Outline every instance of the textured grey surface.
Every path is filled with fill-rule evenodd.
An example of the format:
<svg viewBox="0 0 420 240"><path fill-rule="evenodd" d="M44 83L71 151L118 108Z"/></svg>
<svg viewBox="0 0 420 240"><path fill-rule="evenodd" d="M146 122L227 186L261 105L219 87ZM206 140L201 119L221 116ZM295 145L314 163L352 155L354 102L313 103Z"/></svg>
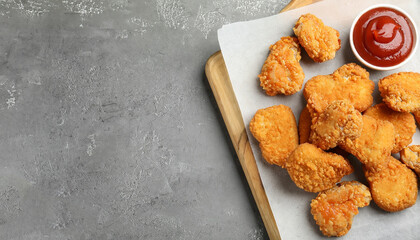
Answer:
<svg viewBox="0 0 420 240"><path fill-rule="evenodd" d="M218 49L216 30L226 23L258 18L278 13L289 0L215 0L211 1L167 0L148 1L44 0L0 0L0 160L0 239L258 239L265 239L267 236L204 74L204 66L208 57Z"/></svg>

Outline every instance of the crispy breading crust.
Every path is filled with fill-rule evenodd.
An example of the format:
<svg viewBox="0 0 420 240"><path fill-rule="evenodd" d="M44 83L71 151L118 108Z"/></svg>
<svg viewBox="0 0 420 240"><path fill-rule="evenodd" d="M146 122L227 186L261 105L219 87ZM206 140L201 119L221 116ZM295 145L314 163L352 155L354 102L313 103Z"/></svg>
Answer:
<svg viewBox="0 0 420 240"><path fill-rule="evenodd" d="M363 125L362 116L360 112L356 110L349 102L342 100L334 101L314 120L311 127L310 142L322 149L325 150L336 147L338 143L343 142L345 138L354 139L359 137L361 133Z"/></svg>
<svg viewBox="0 0 420 240"><path fill-rule="evenodd" d="M402 162L408 167L412 169L420 176L420 145L413 145L403 149L400 153L400 157Z"/></svg>
<svg viewBox="0 0 420 240"><path fill-rule="evenodd" d="M375 119L387 121L391 122L394 126L396 133L395 140L395 144L392 153L397 153L401 151L405 147L409 145L412 141L413 136L416 131L416 127L415 120L412 114L408 113L397 112L387 107L387 104L381 103L371 107L364 112L364 115L373 117Z"/></svg>
<svg viewBox="0 0 420 240"><path fill-rule="evenodd" d="M309 111L307 107L304 107L302 111L299 118L298 128L299 136L299 143L301 144L305 143L309 141L309 139L311 128L311 117Z"/></svg>
<svg viewBox="0 0 420 240"><path fill-rule="evenodd" d="M395 131L394 127L391 123L387 121L377 120L369 116L364 115L362 116L363 122L363 127L362 132L360 137L353 140L347 138L344 142L339 144L341 148L357 157L361 163L365 164L369 168L376 168L387 164L387 157L391 155L391 150L393 149L395 140Z"/></svg>
<svg viewBox="0 0 420 240"><path fill-rule="evenodd" d="M297 38L293 37L282 37L281 40L270 46L270 53L263 66L261 72L258 76L260 80L261 87L265 90L267 95L274 96L278 94L291 95L301 90L304 78L304 73L302 68L299 63L301 58L300 53L300 49Z"/></svg>
<svg viewBox="0 0 420 240"><path fill-rule="evenodd" d="M334 187L318 194L316 198L311 201L311 213L323 234L329 237L336 236L344 236L351 228L354 216L358 214L358 208L364 207L369 205L372 198L368 187L356 181L345 181Z"/></svg>
<svg viewBox="0 0 420 240"><path fill-rule="evenodd" d="M339 38L340 35L338 31L331 27L324 25L322 20L311 14L305 14L300 17L293 28L294 32L298 38L301 45L312 59L316 62L322 62L333 59L336 53L341 47L341 41Z"/></svg>
<svg viewBox="0 0 420 240"><path fill-rule="evenodd" d="M292 153L286 162L286 168L291 178L299 188L301 188L309 192L319 192L331 188L345 176L353 172L353 168L349 161L341 156L333 153L328 153L323 151L312 144L305 143L298 146Z"/></svg>
<svg viewBox="0 0 420 240"><path fill-rule="evenodd" d="M379 169L374 169L364 168L365 176L369 183L372 196L375 203L381 208L386 211L393 212L403 210L414 205L417 199L418 192L417 177L412 171L399 161L391 156L388 156L388 165Z"/></svg>
<svg viewBox="0 0 420 240"><path fill-rule="evenodd" d="M350 63L344 65L329 75L320 75L312 78L306 82L303 93L305 98L308 101L311 97L314 102L318 102L326 101L328 104L336 100L348 100L358 111L362 112L372 105L373 101L373 97L372 94L375 86L374 82L369 79L369 74L365 69L354 63Z"/></svg>
<svg viewBox="0 0 420 240"><path fill-rule="evenodd" d="M278 105L258 110L251 121L249 127L252 134L259 142L263 157L268 163L277 165L284 167L286 160L290 154L298 145L298 134L296 121L293 113L289 106L282 105Z"/></svg>
<svg viewBox="0 0 420 240"><path fill-rule="evenodd" d="M384 102L392 109L396 111L403 112L412 112L420 110L420 73L412 72L398 72L400 73L395 73L381 79L378 84L380 92Z"/></svg>

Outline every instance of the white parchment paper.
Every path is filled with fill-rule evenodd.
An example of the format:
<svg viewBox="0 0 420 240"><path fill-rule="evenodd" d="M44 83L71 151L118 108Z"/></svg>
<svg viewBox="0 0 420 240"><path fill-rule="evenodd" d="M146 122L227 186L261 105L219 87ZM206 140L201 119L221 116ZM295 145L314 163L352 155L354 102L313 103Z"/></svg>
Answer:
<svg viewBox="0 0 420 240"><path fill-rule="evenodd" d="M267 164L262 158L258 143L251 135L248 128L250 120L258 109L280 104L286 105L292 108L297 120L305 102L301 91L295 95L270 97L265 94L259 85L258 75L265 60L268 55L268 47L284 36L293 35L292 27L301 14L312 13L322 19L324 23L339 30L342 47L338 52L335 59L322 63L316 63L311 60L302 49L302 57L301 64L305 73L305 82L313 76L329 74L345 63L355 62L362 66L356 59L351 51L349 43L349 32L353 19L364 9L372 5L380 3L388 3L396 5L407 11L414 19L416 25L420 27L420 0L325 0L321 2L266 18L245 22L240 22L227 25L218 30L218 36L221 49L241 111L261 177L282 239L324 239L310 212L310 200L316 197L316 193L308 193L296 187L289 177L286 170L279 167ZM348 234L340 239L420 239L420 202L408 209L395 213L387 213L376 206L372 201L370 206L359 209L360 213L355 216L352 228ZM380 72L368 69L371 75L371 79L376 83L383 77L395 72L406 71L413 71L420 72L420 51L418 50L415 57L405 66L394 71ZM352 162L356 172L342 180L358 180L366 184L359 162L353 158ZM420 144L420 135L418 129L411 144ZM380 97L376 86L374 96L376 102L380 102Z"/></svg>

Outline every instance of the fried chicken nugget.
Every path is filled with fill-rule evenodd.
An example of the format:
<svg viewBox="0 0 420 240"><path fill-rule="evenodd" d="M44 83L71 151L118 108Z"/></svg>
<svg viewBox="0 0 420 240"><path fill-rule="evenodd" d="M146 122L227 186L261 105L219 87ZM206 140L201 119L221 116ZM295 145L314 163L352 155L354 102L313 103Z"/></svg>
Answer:
<svg viewBox="0 0 420 240"><path fill-rule="evenodd" d="M396 111L403 112L414 112L420 110L420 73L412 72L398 72L400 73L395 73L381 79L378 84L379 90L384 102L392 109Z"/></svg>
<svg viewBox="0 0 420 240"><path fill-rule="evenodd" d="M356 181L345 181L336 186L323 192L319 193L317 197L311 201L311 213L323 234L329 237L336 236L344 236L351 228L353 220L353 217L359 213L358 209L369 205L372 198L368 187Z"/></svg>
<svg viewBox="0 0 420 240"><path fill-rule="evenodd" d="M362 116L363 124L363 128L360 137L352 140L348 138L339 145L341 148L357 157L361 163L365 164L369 168L375 168L387 164L387 158L391 153L392 148L393 150L395 139L395 131L394 127L391 123L387 121L377 120L369 116L364 115Z"/></svg>
<svg viewBox="0 0 420 240"><path fill-rule="evenodd" d="M365 69L354 63L350 63L344 65L329 75L320 75L312 78L306 82L303 93L306 100L312 98L312 101L318 103L318 105L325 100L328 104L336 100L348 100L358 111L362 112L372 105L373 101L373 97L372 95L375 85L373 81L369 79L369 74Z"/></svg>
<svg viewBox="0 0 420 240"><path fill-rule="evenodd" d="M322 62L333 59L336 53L341 47L341 41L339 37L340 35L338 31L331 27L324 25L323 21L312 14L305 14L300 17L296 23L293 29L295 34L298 38L301 45L305 50L308 54L310 58L317 62Z"/></svg>
<svg viewBox="0 0 420 240"><path fill-rule="evenodd" d="M420 145L413 145L403 149L400 153L400 157L402 162L408 167L412 169L420 176Z"/></svg>
<svg viewBox="0 0 420 240"><path fill-rule="evenodd" d="M407 146L412 142L412 137L416 131L416 127L415 120L412 114L409 113L397 112L387 107L387 104L381 103L371 107L364 112L364 115L372 117L379 120L383 120L391 122L394 126L396 134L395 137L395 145L391 153L397 153Z"/></svg>
<svg viewBox="0 0 420 240"><path fill-rule="evenodd" d="M386 211L393 212L403 210L414 205L417 199L418 191L417 178L413 171L412 171L399 161L391 156L388 156L388 164L384 167L377 169L364 169L365 175L369 183L372 196L375 203L381 208Z"/></svg>
<svg viewBox="0 0 420 240"><path fill-rule="evenodd" d="M251 121L249 127L252 134L259 142L263 158L270 164L275 164L284 167L286 160L290 154L298 145L298 134L296 121L292 111L288 106L282 105L278 105L258 110Z"/></svg>
<svg viewBox="0 0 420 240"><path fill-rule="evenodd" d="M347 138L352 140L360 137L363 125L362 114L354 108L349 102L342 100L337 101L333 101L313 122L311 128L310 139L309 137L310 142L322 149L325 150L336 147L338 143L342 142Z"/></svg>
<svg viewBox="0 0 420 240"><path fill-rule="evenodd" d="M299 143L302 144L308 142L310 134L312 121L311 118L310 113L307 107L305 107L301 112L299 119L298 127L299 139Z"/></svg>
<svg viewBox="0 0 420 240"><path fill-rule="evenodd" d="M301 90L304 78L304 73L302 68L299 63L301 58L300 49L297 38L293 37L282 37L281 40L270 46L270 53L262 67L261 73L258 75L261 87L265 90L267 95L274 96L278 94L291 95Z"/></svg>
<svg viewBox="0 0 420 240"><path fill-rule="evenodd" d="M312 144L305 143L298 146L292 153L286 162L286 168L291 178L299 188L309 192L319 192L331 188L345 176L353 172L353 168L349 161L341 156L333 153L327 153Z"/></svg>

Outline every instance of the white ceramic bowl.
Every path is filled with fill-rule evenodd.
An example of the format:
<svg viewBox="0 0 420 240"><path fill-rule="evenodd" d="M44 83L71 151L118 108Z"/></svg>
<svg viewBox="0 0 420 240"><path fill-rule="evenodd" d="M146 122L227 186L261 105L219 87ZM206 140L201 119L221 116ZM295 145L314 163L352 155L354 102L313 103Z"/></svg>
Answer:
<svg viewBox="0 0 420 240"><path fill-rule="evenodd" d="M418 33L417 28L415 22L407 12L400 8L396 6L388 4L376 4L378 5L373 5L367 8L360 13L354 20L350 30L350 45L353 52L357 59L361 62L366 66L373 69L378 70L384 71L388 70L392 70L400 67L409 61L414 55L416 51L418 44ZM354 28L357 22L363 14L364 14L368 11L380 7L384 7L393 9L398 11L407 17L408 19L411 23L413 27L412 31L413 37L413 45L412 50L409 56L402 62L398 64L393 66L383 67L374 65L368 62L361 57L357 51L354 45L353 38L353 34Z"/></svg>

